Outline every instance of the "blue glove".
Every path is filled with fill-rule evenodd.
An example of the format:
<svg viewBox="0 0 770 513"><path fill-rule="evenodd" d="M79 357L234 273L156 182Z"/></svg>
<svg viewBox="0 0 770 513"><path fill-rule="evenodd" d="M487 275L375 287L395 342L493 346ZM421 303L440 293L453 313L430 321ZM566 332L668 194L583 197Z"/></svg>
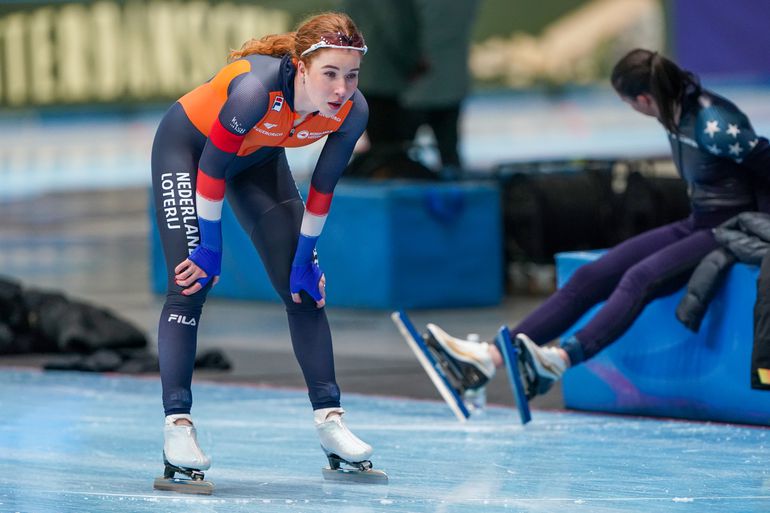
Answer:
<svg viewBox="0 0 770 513"><path fill-rule="evenodd" d="M296 294L303 290L307 291L314 300L319 301L323 298L319 288L319 282L323 272L315 259L304 264L296 265L292 265L290 277L290 293Z"/></svg>
<svg viewBox="0 0 770 513"><path fill-rule="evenodd" d="M198 245L189 256L188 258L206 272L207 276L196 280L204 288L210 280L221 274L221 263L222 255L221 251L217 251L206 247L202 245Z"/></svg>

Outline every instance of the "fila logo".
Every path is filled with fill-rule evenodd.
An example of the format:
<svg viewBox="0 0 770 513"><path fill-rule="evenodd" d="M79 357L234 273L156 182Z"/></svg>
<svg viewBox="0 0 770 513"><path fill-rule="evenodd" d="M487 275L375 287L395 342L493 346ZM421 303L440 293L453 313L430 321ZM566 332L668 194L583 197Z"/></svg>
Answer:
<svg viewBox="0 0 770 513"><path fill-rule="evenodd" d="M167 322L176 322L179 324L190 326L195 326L197 325L196 321L194 317L188 319L186 316L173 313L169 315Z"/></svg>
<svg viewBox="0 0 770 513"><path fill-rule="evenodd" d="M262 125L266 127L264 128L271 129L275 127L278 126L276 123L272 123L266 122Z"/></svg>
<svg viewBox="0 0 770 513"><path fill-rule="evenodd" d="M280 111L282 108L284 101L283 97L281 96L276 96L276 97L272 106L272 110L275 111Z"/></svg>

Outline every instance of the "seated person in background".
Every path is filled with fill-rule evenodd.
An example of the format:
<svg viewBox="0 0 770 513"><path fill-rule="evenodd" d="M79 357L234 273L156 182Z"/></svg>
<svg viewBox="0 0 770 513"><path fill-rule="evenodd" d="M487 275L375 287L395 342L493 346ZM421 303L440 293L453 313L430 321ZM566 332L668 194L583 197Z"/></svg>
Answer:
<svg viewBox="0 0 770 513"><path fill-rule="evenodd" d="M590 359L621 336L650 301L683 287L702 258L719 246L711 230L742 211L756 210L755 183L766 183L770 174L770 146L767 139L756 135L746 115L728 100L702 87L697 77L656 52L636 48L625 56L612 69L611 83L620 98L641 114L657 118L668 134L674 162L681 177L687 182L692 213L686 218L642 233L615 246L594 262L580 267L566 284L513 328L511 334L519 350L521 370L529 398L545 393L568 368ZM428 340L474 387L482 387L502 364L500 352L494 344L470 342L452 337L437 326L428 324ZM544 346L560 336L592 307L604 300L604 305L585 326L556 346Z"/></svg>

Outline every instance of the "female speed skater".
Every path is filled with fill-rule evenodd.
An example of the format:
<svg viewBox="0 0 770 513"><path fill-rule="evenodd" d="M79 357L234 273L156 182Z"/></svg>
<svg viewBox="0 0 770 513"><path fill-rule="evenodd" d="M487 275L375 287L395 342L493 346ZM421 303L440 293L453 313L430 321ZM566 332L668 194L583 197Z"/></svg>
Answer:
<svg viewBox="0 0 770 513"><path fill-rule="evenodd" d="M349 431L343 421L339 390L335 377L331 335L324 308L326 278L318 264L315 249L330 207L333 191L368 120L368 107L357 87L360 64L367 49L363 37L347 14L328 12L309 18L294 32L252 39L230 54L229 63L205 83L180 98L169 109L158 126L152 150L152 179L155 210L167 266L168 288L159 323L158 344L163 404L165 412L164 443L165 476L156 480L156 487L178 489L202 484L203 471L210 467L210 458L200 449L190 414L192 403L191 385L198 327L206 295L219 278L222 258L221 209L226 196L241 226L260 254L272 284L285 304L293 348L307 384L317 432L333 469L345 462L354 468L345 475L385 476L371 469L372 448ZM302 200L290 172L284 148L304 146L325 137L324 146L313 172L306 202ZM173 480L174 472L185 473L193 480Z"/></svg>
<svg viewBox="0 0 770 513"><path fill-rule="evenodd" d="M670 293L683 286L703 257L719 246L711 229L740 212L767 208L762 196L755 193L766 186L770 173L770 146L767 139L756 135L746 115L728 100L702 87L697 77L656 52L636 48L618 61L612 72L611 83L621 100L643 115L656 117L668 133L674 163L681 177L688 185L692 213L687 218L653 229L629 239L612 248L595 261L579 268L564 286L552 295L509 332L520 355L519 367L528 398L547 392L568 368L590 359L621 336L651 300ZM504 362L496 344L462 340L451 336L434 324L428 324L425 339L454 376L459 392L484 386ZM585 326L556 346L544 346L560 336L593 306L603 301L604 305Z"/></svg>

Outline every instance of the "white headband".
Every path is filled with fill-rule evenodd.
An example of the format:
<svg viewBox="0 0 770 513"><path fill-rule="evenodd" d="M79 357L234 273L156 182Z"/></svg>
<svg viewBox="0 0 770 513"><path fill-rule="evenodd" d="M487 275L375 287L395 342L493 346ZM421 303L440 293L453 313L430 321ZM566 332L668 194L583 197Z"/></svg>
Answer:
<svg viewBox="0 0 770 513"><path fill-rule="evenodd" d="M364 56L367 52L369 48L365 45L362 47L347 46L332 44L322 40L319 42L312 45L307 49L300 54L300 57L303 57L308 54L319 49L326 48L340 49L360 51Z"/></svg>

